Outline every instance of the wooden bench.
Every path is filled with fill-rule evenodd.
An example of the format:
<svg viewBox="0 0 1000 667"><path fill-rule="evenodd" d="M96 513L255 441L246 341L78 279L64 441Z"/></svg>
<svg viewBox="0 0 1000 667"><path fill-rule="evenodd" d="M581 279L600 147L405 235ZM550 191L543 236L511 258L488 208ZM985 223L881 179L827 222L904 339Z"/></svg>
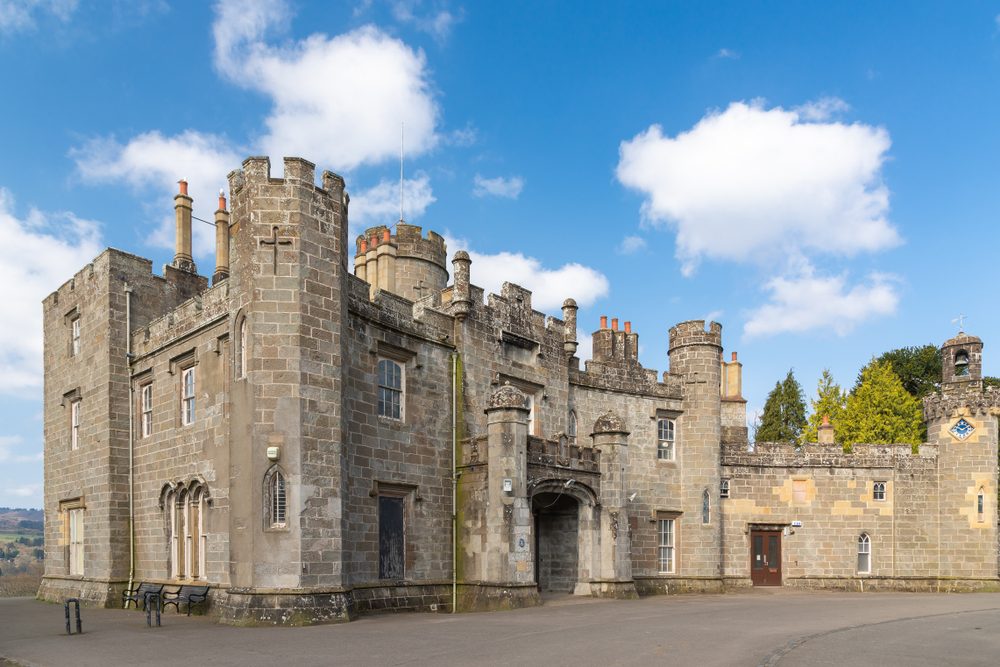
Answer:
<svg viewBox="0 0 1000 667"><path fill-rule="evenodd" d="M136 588L130 589L126 589L122 594L122 609L126 609L129 603L135 603L137 609L139 609L138 604L139 600L143 602L143 610L146 610L146 594L161 594L164 584L140 583Z"/></svg>
<svg viewBox="0 0 1000 667"><path fill-rule="evenodd" d="M182 585L178 591L174 592L168 591L163 594L163 604L164 608L172 603L179 614L179 604L184 603L188 604L187 615L190 615L192 605L206 602L209 589L209 586L196 586Z"/></svg>

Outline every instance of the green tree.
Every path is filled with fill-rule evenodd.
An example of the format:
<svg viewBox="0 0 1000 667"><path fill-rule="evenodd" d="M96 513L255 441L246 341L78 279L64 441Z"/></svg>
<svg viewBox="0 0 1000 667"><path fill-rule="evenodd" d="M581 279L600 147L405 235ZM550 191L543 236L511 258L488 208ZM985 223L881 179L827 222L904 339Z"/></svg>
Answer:
<svg viewBox="0 0 1000 667"><path fill-rule="evenodd" d="M808 423L803 433L803 442L818 442L818 428L822 422L822 418L824 414L828 415L832 424L839 423L845 408L847 397L846 392L841 389L840 385L835 383L832 375L828 369L824 369L821 379L817 382L817 399L810 399L812 413L808 419Z"/></svg>
<svg viewBox="0 0 1000 667"><path fill-rule="evenodd" d="M801 434L806 425L806 409L801 386L795 379L791 368L784 382L778 382L767 398L760 424L755 436L755 442L789 442L800 443Z"/></svg>
<svg viewBox="0 0 1000 667"><path fill-rule="evenodd" d="M854 389L850 393L855 393L861 385L865 371L875 363L890 363L893 371L899 378L905 390L919 402L923 397L938 390L942 381L942 373L943 359L940 348L932 344L920 346L906 347L885 352L860 370Z"/></svg>
<svg viewBox="0 0 1000 667"><path fill-rule="evenodd" d="M921 435L922 429L920 405L914 397L907 392L902 382L890 363L873 360L863 371L860 384L848 398L843 415L835 428L835 438L849 446L858 443L888 444L897 443L909 443L915 445L922 441Z"/></svg>

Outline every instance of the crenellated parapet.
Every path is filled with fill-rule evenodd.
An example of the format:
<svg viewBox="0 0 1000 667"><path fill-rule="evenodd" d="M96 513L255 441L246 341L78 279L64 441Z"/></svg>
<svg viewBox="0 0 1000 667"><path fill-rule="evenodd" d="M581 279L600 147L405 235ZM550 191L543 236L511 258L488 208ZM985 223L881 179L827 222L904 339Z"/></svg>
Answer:
<svg viewBox="0 0 1000 667"><path fill-rule="evenodd" d="M941 395L930 395L923 398L923 418L925 422L941 418L954 418L966 411L972 415L1000 415L1000 388L994 387L989 387L982 391L972 388L965 391L948 393Z"/></svg>
<svg viewBox="0 0 1000 667"><path fill-rule="evenodd" d="M723 443L722 448L721 465L742 468L891 468L905 466L909 468L920 467L921 462L929 465L938 459L938 445L920 444L919 453L913 454L911 444L853 444L851 453L844 453L842 445L810 443L799 447L792 443L755 443L753 451L749 451L746 444Z"/></svg>

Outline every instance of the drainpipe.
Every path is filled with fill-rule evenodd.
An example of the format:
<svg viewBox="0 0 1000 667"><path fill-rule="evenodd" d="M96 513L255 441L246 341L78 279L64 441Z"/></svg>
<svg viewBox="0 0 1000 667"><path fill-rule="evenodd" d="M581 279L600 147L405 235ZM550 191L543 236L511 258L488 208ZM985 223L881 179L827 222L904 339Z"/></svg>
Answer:
<svg viewBox="0 0 1000 667"><path fill-rule="evenodd" d="M457 397L458 389L457 366L457 355L451 354L453 380L452 395L453 393L452 410L452 531L453 555L452 580L452 614L456 613L457 601L457 484Z"/></svg>
<svg viewBox="0 0 1000 667"><path fill-rule="evenodd" d="M126 306L126 359L128 371L129 454L129 528L130 562L128 589L132 590L135 572L135 540L134 517L134 426L133 422L134 400L132 377L134 370L132 365L134 356L131 351L131 302L132 288L125 282Z"/></svg>

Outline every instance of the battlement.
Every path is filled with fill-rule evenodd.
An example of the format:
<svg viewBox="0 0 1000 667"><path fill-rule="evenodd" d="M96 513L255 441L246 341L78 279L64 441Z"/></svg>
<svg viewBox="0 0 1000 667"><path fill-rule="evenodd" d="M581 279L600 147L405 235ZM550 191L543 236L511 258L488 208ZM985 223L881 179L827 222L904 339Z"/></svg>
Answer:
<svg viewBox="0 0 1000 667"><path fill-rule="evenodd" d="M705 320L690 320L678 324L669 330L669 342L671 351L676 348L691 345L713 345L721 348L722 342L722 325L714 321L710 323L708 332L705 328Z"/></svg>
<svg viewBox="0 0 1000 667"><path fill-rule="evenodd" d="M206 325L228 317L229 311L229 282L222 282L206 290L202 293L182 303L164 315L133 331L132 336L132 350L137 357L152 354L175 341L182 338Z"/></svg>
<svg viewBox="0 0 1000 667"><path fill-rule="evenodd" d="M967 410L973 415L1000 415L1000 388L994 387L989 387L984 390L977 387L968 387L961 391L949 392L943 395L932 394L922 398L923 414L923 421L929 421L939 418L958 417L961 410Z"/></svg>
<svg viewBox="0 0 1000 667"><path fill-rule="evenodd" d="M829 444L807 443L799 447L792 443L755 443L751 452L745 443L723 443L721 461L722 466L802 468L818 467L835 468L892 468L904 465L920 467L921 464L936 461L938 454L938 445L924 443L919 446L919 453L914 455L911 444L855 444L850 453L844 453L842 444Z"/></svg>
<svg viewBox="0 0 1000 667"><path fill-rule="evenodd" d="M342 193L344 189L344 181L341 176L326 169L322 174L322 188L315 187L315 164L302 158L294 157L284 157L284 178L272 178L270 158L266 156L251 156L244 160L241 168L230 172L227 177L230 185L231 196L235 198L239 194L255 185L297 185L311 187L317 190L322 190L332 195ZM349 202L349 197L344 193L344 206Z"/></svg>

